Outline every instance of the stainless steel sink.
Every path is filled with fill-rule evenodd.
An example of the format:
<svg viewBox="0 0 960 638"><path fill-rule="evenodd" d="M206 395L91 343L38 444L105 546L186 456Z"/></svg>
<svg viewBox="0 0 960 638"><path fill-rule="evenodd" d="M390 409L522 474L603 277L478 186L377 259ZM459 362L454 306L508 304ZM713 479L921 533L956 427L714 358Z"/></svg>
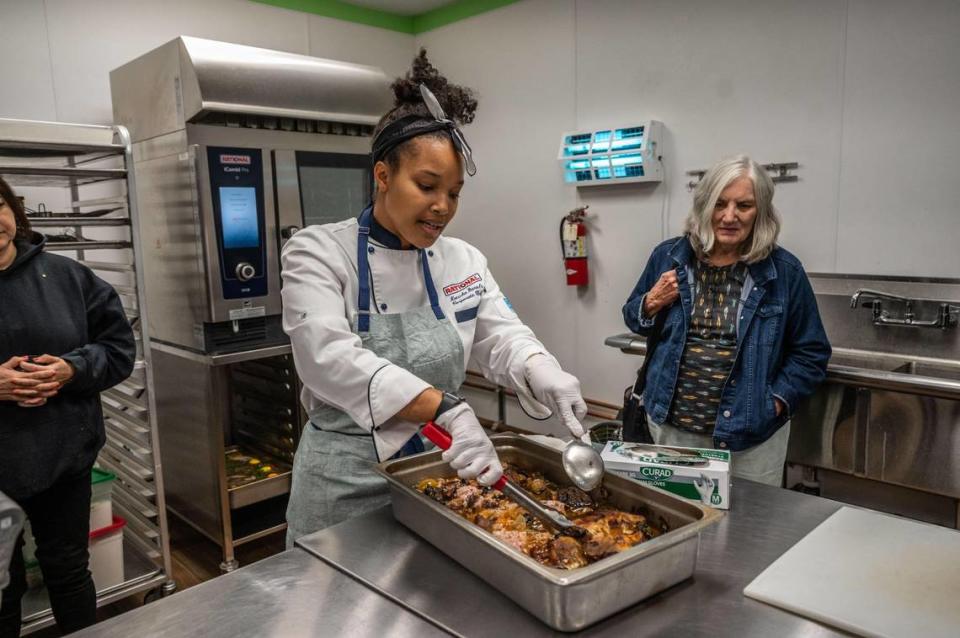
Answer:
<svg viewBox="0 0 960 638"><path fill-rule="evenodd" d="M947 366L932 364L926 362L916 361L910 361L893 369L892 372L898 373L960 381L960 366Z"/></svg>
<svg viewBox="0 0 960 638"><path fill-rule="evenodd" d="M848 367L882 371L894 371L904 366L914 362L892 356L874 355L836 354L830 358L829 366L843 366Z"/></svg>
<svg viewBox="0 0 960 638"><path fill-rule="evenodd" d="M956 400L960 399L960 363L952 360L915 359L908 356L885 353L872 353L860 351L841 351L834 353L829 363L828 372L828 380L843 384L934 396Z"/></svg>

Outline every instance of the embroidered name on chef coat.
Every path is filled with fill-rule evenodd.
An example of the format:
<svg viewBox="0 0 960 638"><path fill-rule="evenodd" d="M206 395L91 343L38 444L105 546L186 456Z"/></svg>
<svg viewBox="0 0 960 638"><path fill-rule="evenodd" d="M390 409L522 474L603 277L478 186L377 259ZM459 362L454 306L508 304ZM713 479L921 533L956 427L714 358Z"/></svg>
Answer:
<svg viewBox="0 0 960 638"><path fill-rule="evenodd" d="M475 297L480 297L483 293L484 289L482 277L478 273L474 273L462 281L443 286L443 291L453 305L457 305Z"/></svg>

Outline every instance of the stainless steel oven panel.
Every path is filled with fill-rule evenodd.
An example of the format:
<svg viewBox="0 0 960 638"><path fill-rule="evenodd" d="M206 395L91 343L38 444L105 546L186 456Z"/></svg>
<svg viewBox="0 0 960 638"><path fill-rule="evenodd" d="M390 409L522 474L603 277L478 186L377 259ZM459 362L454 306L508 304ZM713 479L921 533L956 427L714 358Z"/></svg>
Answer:
<svg viewBox="0 0 960 638"><path fill-rule="evenodd" d="M263 307L265 315L277 315L281 313L279 259L277 243L274 239L277 235L273 188L273 176L268 149L247 146L235 143L231 146L258 149L262 154L265 240L265 265L267 277L267 295L239 299L225 299L222 290L223 271L218 245L210 180L210 169L207 158L206 146L194 146L198 170L197 177L199 191L200 215L206 266L205 272L207 289L209 294L210 322L222 322L231 320L230 310Z"/></svg>
<svg viewBox="0 0 960 638"><path fill-rule="evenodd" d="M144 213L141 217L141 245L145 286L150 312L146 319L151 337L168 342L202 348L202 341L195 336L194 327L210 320L204 250L201 238L195 149L189 148L164 156L153 156L135 164L138 182L137 194L139 210Z"/></svg>
<svg viewBox="0 0 960 638"><path fill-rule="evenodd" d="M139 164L141 162L161 157L163 157L187 151L188 146L186 132L184 129L171 133L132 144L132 150L135 163Z"/></svg>
<svg viewBox="0 0 960 638"><path fill-rule="evenodd" d="M299 183L299 173L296 158L296 151L286 150L276 150L273 155L275 172L274 176L277 201L277 208L278 246L280 250L289 239L299 230L305 226L301 202Z"/></svg>

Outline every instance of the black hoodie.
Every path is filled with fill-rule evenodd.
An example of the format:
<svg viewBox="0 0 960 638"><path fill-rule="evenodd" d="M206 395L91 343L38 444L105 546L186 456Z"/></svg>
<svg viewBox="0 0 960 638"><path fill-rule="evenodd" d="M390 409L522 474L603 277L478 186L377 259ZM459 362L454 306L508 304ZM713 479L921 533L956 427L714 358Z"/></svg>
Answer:
<svg viewBox="0 0 960 638"><path fill-rule="evenodd" d="M16 500L32 496L48 488L58 479L88 471L106 440L99 394L131 375L136 354L135 340L116 291L85 266L71 259L42 251L46 238L34 232L30 241L16 241L17 255L10 267L0 271L0 364L15 356L49 354L63 358L75 367L75 376L41 407L24 408L11 401L0 401L0 490Z"/></svg>

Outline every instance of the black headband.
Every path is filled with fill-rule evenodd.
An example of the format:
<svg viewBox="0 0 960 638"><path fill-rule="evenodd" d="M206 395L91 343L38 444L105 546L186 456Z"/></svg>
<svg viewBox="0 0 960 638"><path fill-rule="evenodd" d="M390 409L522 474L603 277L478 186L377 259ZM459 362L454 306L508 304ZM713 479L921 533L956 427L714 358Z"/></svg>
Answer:
<svg viewBox="0 0 960 638"><path fill-rule="evenodd" d="M438 121L431 117L413 114L403 117L385 127L374 140L372 148L373 163L381 161L393 150L410 139L433 132L452 129L456 127L451 121Z"/></svg>
<svg viewBox="0 0 960 638"><path fill-rule="evenodd" d="M414 137L442 130L448 131L451 139L457 151L462 157L467 175L475 176L476 168L470 147L456 123L447 117L435 96L423 83L419 87L425 105L432 116L410 115L402 118L384 128L374 141L372 151L374 164L382 159L400 144Z"/></svg>

